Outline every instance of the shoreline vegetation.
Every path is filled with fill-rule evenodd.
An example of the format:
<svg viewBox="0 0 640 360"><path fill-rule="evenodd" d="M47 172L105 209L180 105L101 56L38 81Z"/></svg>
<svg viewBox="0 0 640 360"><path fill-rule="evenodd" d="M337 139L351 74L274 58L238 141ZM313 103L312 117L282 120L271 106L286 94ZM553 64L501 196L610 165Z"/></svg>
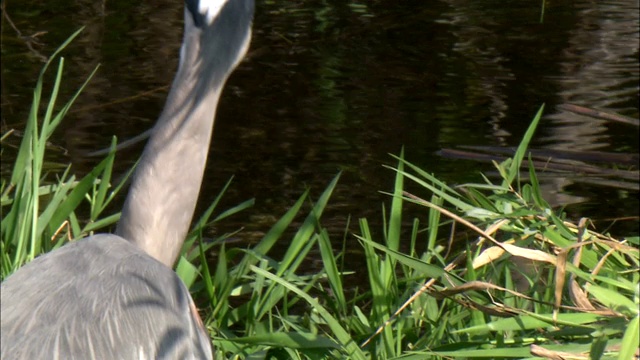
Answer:
<svg viewBox="0 0 640 360"><path fill-rule="evenodd" d="M616 238L593 230L587 218L574 223L542 198L534 161L527 148L543 112L541 107L512 157L493 162L500 178L452 187L405 160L403 152L396 156L397 166L388 168L396 181L381 215L385 219L382 231L372 231L366 218L358 219L359 231L345 236L358 241L366 261L366 274L342 271L346 260L345 240L331 239L320 218L340 177L339 173L317 199L306 191L253 248L226 248L225 241L232 233L206 243L200 240L203 229L254 204L251 199L224 211L216 208L230 182L194 225L175 269L190 289L210 333L218 359L349 359L506 358L593 359L637 359L640 333L639 236ZM60 108L57 97L62 82L63 58L59 58L56 76L48 101L43 96L43 75L62 49L78 34L79 30L55 52L43 69L36 84L31 111L10 179L2 179L1 275L3 279L39 255L117 223L120 214L105 214L105 209L124 187L127 176L117 184L112 178L116 141L107 157L83 178L76 178L69 168L50 174L43 166L48 140L83 87ZM300 270L312 251L320 254L324 267L311 275ZM411 219L411 227L402 226L403 209L410 206L424 207L424 218ZM346 285L356 277L367 280L367 289L352 289ZM275 244L289 244L278 260L269 255ZM206 254L217 253L217 263L208 265ZM406 192L406 182L417 184L419 191ZM294 229L292 220L304 217Z"/></svg>

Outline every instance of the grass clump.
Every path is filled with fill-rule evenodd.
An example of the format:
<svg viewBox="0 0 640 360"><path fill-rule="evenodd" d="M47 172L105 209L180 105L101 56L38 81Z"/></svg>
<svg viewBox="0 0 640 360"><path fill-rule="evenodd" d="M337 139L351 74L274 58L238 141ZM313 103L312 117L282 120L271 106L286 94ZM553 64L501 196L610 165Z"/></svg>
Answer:
<svg viewBox="0 0 640 360"><path fill-rule="evenodd" d="M218 287L229 290L211 299L209 321L219 355L228 358L309 359L332 358L380 359L469 358L557 358L628 359L638 353L639 258L637 237L618 239L588 229L587 218L574 224L548 205L542 197L534 167L529 167L529 184L520 182L520 169L526 158L526 147L542 114L541 108L513 158L495 165L502 176L501 181L451 187L398 156L395 184L381 237L375 238L366 218L359 220L360 232L353 235L360 241L367 264L366 272L358 274L348 273L340 268L344 254L337 254L319 218L337 179L332 182L292 239L281 239L283 228L300 208L303 196L257 247L250 250L220 250L221 260L213 278L218 277ZM325 264L322 272L310 275L296 274L314 246ZM402 229L402 217L406 206L425 206L425 219L414 219L409 229ZM370 289L349 295L349 283L352 276L367 277ZM282 260L275 260L267 254L278 239L291 245ZM429 200L404 190L406 180L419 184L429 196ZM233 256L241 257L234 268L230 263Z"/></svg>
<svg viewBox="0 0 640 360"><path fill-rule="evenodd" d="M60 173L52 174L45 170L45 154L48 144L48 140L92 75L60 110L55 109L64 66L64 59L60 58L55 79L48 102L43 102L43 77L46 71L53 63L55 56L79 34L80 30L70 37L53 55L47 62L41 72L35 87L32 106L10 179L3 178L0 186L2 215L0 235L1 241L2 279L39 255L57 248L70 239L83 237L93 231L115 223L119 215L102 217L103 211L121 189L122 183L114 188L110 188L111 173L114 157L113 152L95 167L90 173L80 179L71 174L69 165ZM89 200L90 207L89 218L81 222L76 213L78 207L85 199ZM4 152L4 141L8 134L2 134Z"/></svg>
<svg viewBox="0 0 640 360"><path fill-rule="evenodd" d="M582 219L576 225L542 199L534 167L528 166L530 183L520 182L520 170L527 157L526 148L543 113L540 109L513 158L495 165L501 175L501 180L452 187L398 156L395 184L381 237L375 238L366 218L359 220L360 232L354 235L362 246L367 265L366 272L353 275L340 270L342 254L336 255L327 232L319 220L326 196L334 189L335 179L310 214L302 228L290 242L291 246L284 260L277 261L267 256L268 247L243 251L242 270L227 286L236 289L227 293L231 299L250 293L248 300L232 310L222 320L213 313L210 318L219 355L231 358L286 358L307 359L330 358L383 359L462 358L557 358L628 359L638 354L639 257L637 236L620 239L588 229L588 219ZM325 267L320 273L306 276L296 275L297 268L288 265L301 263L315 245L321 255ZM402 229L402 217L406 206L425 206L425 219L414 219L409 229ZM348 284L352 276L368 277L369 289L348 296ZM429 198L405 191L406 180L420 185ZM247 256L253 258L252 265L245 267ZM216 275L228 269L225 263ZM291 211L298 211L299 201Z"/></svg>
<svg viewBox="0 0 640 360"><path fill-rule="evenodd" d="M358 241L366 262L366 271L348 272L342 268L346 254L333 250L341 241L332 240L321 219L340 176L334 178L317 200L305 192L253 248L227 248L225 239L235 234L226 234L208 243L200 241L203 229L252 205L251 200L219 213L216 209L225 188L194 226L185 243L176 271L190 288L213 338L217 358L238 359L337 359L522 358L630 359L638 353L639 321L639 238L635 236L619 239L589 229L587 218L574 223L544 201L527 149L542 114L541 108L512 158L495 165L502 179L452 187L405 160L402 152L396 157L395 186L389 194L390 206L383 211L384 227L378 236L366 218L358 219L359 231L353 235ZM52 60L44 67L34 91L34 102L10 180L2 180L2 211L1 252L3 279L34 257L116 222L120 214L102 215L123 184L111 185L114 150L84 178L77 180L67 167L53 182L43 167L47 140L70 107L77 94L56 113L55 108L64 60L60 61L51 96L42 116L42 76ZM408 206L424 208L424 217L412 219L408 228L402 225ZM315 251L324 263L322 271L310 272L303 267ZM349 284L354 277L367 278L368 289L355 289ZM275 244L289 244L283 254L272 255ZM77 215L79 204L88 204L88 218ZM208 264L206 255L213 251L219 255L215 264ZM529 182L521 181L520 170L527 164ZM414 182L418 190L406 191L406 182ZM302 224L292 230L292 222L302 216Z"/></svg>
<svg viewBox="0 0 640 360"><path fill-rule="evenodd" d="M587 218L574 224L549 206L542 197L534 166L529 166L529 184L519 182L520 169L526 158L526 149L542 113L541 108L512 159L495 165L502 179L496 184L484 178L484 183L450 187L430 174L398 157L395 189L385 239L373 239L365 220L361 220L361 232L358 236L367 254L373 303L366 320L380 327L363 343L379 358L405 357L410 348L412 354L428 357L462 357L499 358L503 357L600 358L630 359L638 350L638 236L621 240L587 229ZM399 252L395 235L401 230L393 229L402 213L403 202L427 207L427 227L422 227L416 218L403 241L412 245L403 253ZM404 180L414 181L432 196L428 199L404 190ZM451 239L447 247L438 242L441 238ZM426 244L426 251L417 251L419 243Z"/></svg>

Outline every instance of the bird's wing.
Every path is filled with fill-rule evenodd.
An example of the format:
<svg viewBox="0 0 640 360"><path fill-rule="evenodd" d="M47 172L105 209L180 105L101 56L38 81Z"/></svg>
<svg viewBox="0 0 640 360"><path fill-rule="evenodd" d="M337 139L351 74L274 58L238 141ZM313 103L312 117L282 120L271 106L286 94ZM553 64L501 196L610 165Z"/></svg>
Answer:
<svg viewBox="0 0 640 360"><path fill-rule="evenodd" d="M1 359L50 359L55 353L62 359L82 358L107 359L203 359L212 358L210 340L201 323L186 287L174 272L127 241L115 235L98 235L64 246L31 262L6 279L1 286Z"/></svg>

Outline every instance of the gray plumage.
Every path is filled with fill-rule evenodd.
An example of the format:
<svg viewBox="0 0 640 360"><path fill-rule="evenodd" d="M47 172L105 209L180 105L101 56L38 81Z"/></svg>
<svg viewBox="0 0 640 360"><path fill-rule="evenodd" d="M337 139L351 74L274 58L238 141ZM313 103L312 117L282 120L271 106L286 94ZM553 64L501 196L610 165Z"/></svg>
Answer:
<svg viewBox="0 0 640 360"><path fill-rule="evenodd" d="M149 359L212 359L209 335L202 328L187 289L175 272L150 257L143 251L122 238L111 235L96 235L67 245L47 256L39 257L14 274L2 284L2 359Z"/></svg>
<svg viewBox="0 0 640 360"><path fill-rule="evenodd" d="M254 0L185 0L185 29L179 67L163 111L155 127L136 170L115 235L96 235L68 244L57 250L37 258L6 279L1 286L1 325L0 358L5 360L16 359L212 359L212 351L209 336L198 315L187 288L171 268L182 246L194 212L206 161L218 99L227 78L246 52L250 37Z"/></svg>

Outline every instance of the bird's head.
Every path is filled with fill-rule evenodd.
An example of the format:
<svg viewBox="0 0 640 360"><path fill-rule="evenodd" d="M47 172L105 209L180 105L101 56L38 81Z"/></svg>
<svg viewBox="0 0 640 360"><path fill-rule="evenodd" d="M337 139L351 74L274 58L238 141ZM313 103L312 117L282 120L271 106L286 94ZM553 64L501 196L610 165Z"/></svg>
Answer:
<svg viewBox="0 0 640 360"><path fill-rule="evenodd" d="M185 0L185 20L184 39L180 55L180 68L193 67L198 71L187 71L198 76L195 80L206 86L220 86L242 59L247 51L251 36L251 29L254 10L254 0Z"/></svg>

